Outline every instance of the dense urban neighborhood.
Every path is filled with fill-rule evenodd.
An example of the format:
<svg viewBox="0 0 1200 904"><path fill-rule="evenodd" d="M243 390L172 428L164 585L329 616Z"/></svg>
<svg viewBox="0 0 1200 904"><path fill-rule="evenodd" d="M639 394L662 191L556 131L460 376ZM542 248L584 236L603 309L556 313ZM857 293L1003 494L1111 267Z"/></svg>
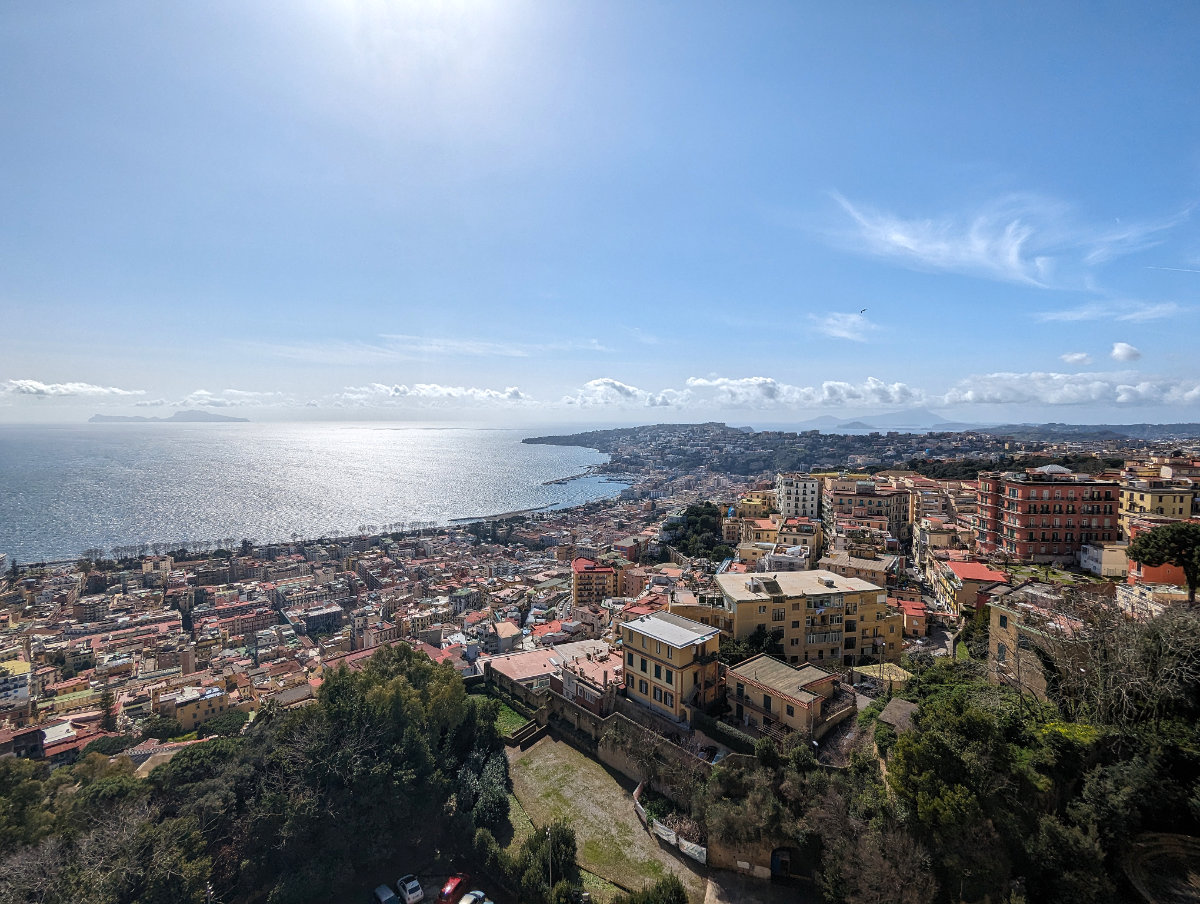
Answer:
<svg viewBox="0 0 1200 904"><path fill-rule="evenodd" d="M667 425L534 440L595 446L612 456L601 468L630 482L615 500L460 523L370 526L352 536L94 547L70 562L3 562L0 601L0 895L15 901L228 901L378 900L613 901L1195 901L1200 822L1200 622L1193 602L1200 573L1200 448L1194 441L1095 435L1039 441L976 433L834 435L762 433L710 424Z"/></svg>

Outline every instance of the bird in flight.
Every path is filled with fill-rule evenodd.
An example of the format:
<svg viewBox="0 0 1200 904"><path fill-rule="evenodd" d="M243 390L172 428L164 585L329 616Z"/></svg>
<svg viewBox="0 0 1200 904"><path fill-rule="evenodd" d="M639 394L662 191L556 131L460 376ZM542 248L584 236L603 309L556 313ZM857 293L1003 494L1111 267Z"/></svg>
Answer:
<svg viewBox="0 0 1200 904"><path fill-rule="evenodd" d="M860 315L866 313L866 311L869 309L864 308L859 311Z"/></svg>

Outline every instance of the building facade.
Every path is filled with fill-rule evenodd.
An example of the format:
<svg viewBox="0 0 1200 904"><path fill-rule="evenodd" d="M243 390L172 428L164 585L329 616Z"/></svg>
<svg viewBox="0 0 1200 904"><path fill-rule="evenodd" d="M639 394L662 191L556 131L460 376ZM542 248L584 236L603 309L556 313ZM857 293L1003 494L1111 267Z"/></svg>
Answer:
<svg viewBox="0 0 1200 904"><path fill-rule="evenodd" d="M815 519L820 516L820 486L817 477L795 473L778 473L775 480L777 506L784 518L801 517Z"/></svg>
<svg viewBox="0 0 1200 904"><path fill-rule="evenodd" d="M897 661L900 656L903 632L903 613L889 605L884 588L859 579L840 576L828 571L817 570L766 574L723 574L716 577L726 615L725 619L712 621L726 625L733 636L743 639L759 628L778 634L783 645L783 656L789 664L854 665L866 660Z"/></svg>
<svg viewBox="0 0 1200 904"><path fill-rule="evenodd" d="M714 701L718 692L718 663L719 630L673 613L659 611L628 621L621 626L624 658L625 694L636 703L678 721L686 717L685 705L705 706Z"/></svg>
<svg viewBox="0 0 1200 904"><path fill-rule="evenodd" d="M1120 485L1115 481L1072 472L1059 466L1050 465L1021 472L984 472L979 475L979 502L977 548L982 555L1006 556L1012 560L1044 564L1055 563L1071 564L1078 561L1081 547L1090 542L1110 542L1119 539L1118 507L1120 503Z"/></svg>

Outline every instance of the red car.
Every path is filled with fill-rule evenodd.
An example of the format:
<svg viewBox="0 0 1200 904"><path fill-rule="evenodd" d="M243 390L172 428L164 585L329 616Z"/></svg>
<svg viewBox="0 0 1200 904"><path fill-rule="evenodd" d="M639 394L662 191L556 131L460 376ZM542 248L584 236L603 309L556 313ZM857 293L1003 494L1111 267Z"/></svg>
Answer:
<svg viewBox="0 0 1200 904"><path fill-rule="evenodd" d="M469 879L469 875L460 873L451 876L441 889L437 901L440 902L457 902L461 896L465 894L467 890Z"/></svg>

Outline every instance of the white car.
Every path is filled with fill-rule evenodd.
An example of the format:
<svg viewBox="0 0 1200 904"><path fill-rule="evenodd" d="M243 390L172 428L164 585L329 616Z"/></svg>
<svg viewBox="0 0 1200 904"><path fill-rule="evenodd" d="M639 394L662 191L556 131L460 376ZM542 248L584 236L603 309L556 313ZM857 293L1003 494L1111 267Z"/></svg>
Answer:
<svg viewBox="0 0 1200 904"><path fill-rule="evenodd" d="M458 904L494 904L482 891L476 890L470 892L459 900Z"/></svg>
<svg viewBox="0 0 1200 904"><path fill-rule="evenodd" d="M414 875L409 874L397 880L396 887L403 904L415 904L424 900L425 895L420 882Z"/></svg>

